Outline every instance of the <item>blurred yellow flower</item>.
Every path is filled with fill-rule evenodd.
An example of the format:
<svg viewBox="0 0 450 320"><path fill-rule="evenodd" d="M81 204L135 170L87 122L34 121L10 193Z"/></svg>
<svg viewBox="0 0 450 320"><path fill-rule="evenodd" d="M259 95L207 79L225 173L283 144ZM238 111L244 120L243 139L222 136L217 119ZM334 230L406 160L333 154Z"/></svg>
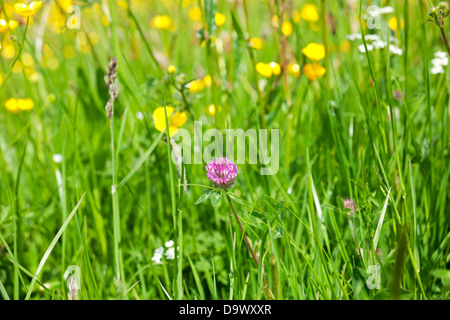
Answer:
<svg viewBox="0 0 450 320"><path fill-rule="evenodd" d="M269 78L273 76L274 75L279 75L281 72L281 68L279 64L275 62L265 63L260 62L256 64L256 71L264 77Z"/></svg>
<svg viewBox="0 0 450 320"><path fill-rule="evenodd" d="M13 98L11 98L5 102L5 108L9 111L14 113L18 113L19 111L17 99Z"/></svg>
<svg viewBox="0 0 450 320"><path fill-rule="evenodd" d="M214 104L212 104L208 107L208 111L211 116L214 116L216 112L216 108Z"/></svg>
<svg viewBox="0 0 450 320"><path fill-rule="evenodd" d="M345 52L349 52L351 45L349 40L343 40L345 41L341 42L340 46L341 50Z"/></svg>
<svg viewBox="0 0 450 320"><path fill-rule="evenodd" d="M175 108L168 106L166 108L169 126L169 136L172 137L176 132L187 120L187 115L183 112L176 111L174 114ZM154 124L156 129L161 132L166 129L165 111L163 107L159 107L153 111L153 116Z"/></svg>
<svg viewBox="0 0 450 320"><path fill-rule="evenodd" d="M23 111L27 111L33 109L34 105L33 101L29 98L25 99L18 99L18 106L19 110Z"/></svg>
<svg viewBox="0 0 450 320"><path fill-rule="evenodd" d="M5 108L9 111L14 113L18 113L20 111L27 111L33 109L34 105L33 101L29 98L25 99L19 99L11 98L5 102Z"/></svg>
<svg viewBox="0 0 450 320"><path fill-rule="evenodd" d="M33 1L28 5L24 3L18 3L14 4L14 9L16 13L20 15L25 17L29 17L35 15L42 5L42 1Z"/></svg>
<svg viewBox="0 0 450 320"><path fill-rule="evenodd" d="M26 52L21 54L21 60L24 66L27 67L33 67L34 65L34 60L31 54L30 54Z"/></svg>
<svg viewBox="0 0 450 320"><path fill-rule="evenodd" d="M303 20L311 22L315 22L319 20L319 15L318 8L316 5L310 4L305 4L302 8L300 12L300 16Z"/></svg>
<svg viewBox="0 0 450 320"><path fill-rule="evenodd" d="M210 87L212 83L212 79L210 75L206 75L203 79L203 82L206 87Z"/></svg>
<svg viewBox="0 0 450 320"><path fill-rule="evenodd" d="M281 72L281 68L279 64L275 62L272 62L269 64L272 70L274 76L275 75L279 75Z"/></svg>
<svg viewBox="0 0 450 320"><path fill-rule="evenodd" d="M256 64L256 71L264 77L269 78L272 76L272 69L269 64L264 63L260 62Z"/></svg>
<svg viewBox="0 0 450 320"><path fill-rule="evenodd" d="M224 14L217 12L215 14L215 22L217 26L221 26L225 24L226 20L226 16Z"/></svg>
<svg viewBox="0 0 450 320"><path fill-rule="evenodd" d="M14 65L12 69L12 72L16 74L22 73L23 69L23 67L21 61L17 61Z"/></svg>
<svg viewBox="0 0 450 320"><path fill-rule="evenodd" d="M301 72L300 71L300 66L298 64L294 63L290 63L288 66L287 71L288 69L288 73L295 77L299 77Z"/></svg>
<svg viewBox="0 0 450 320"><path fill-rule="evenodd" d="M272 24L273 27L278 28L279 26L279 20L278 16L274 15L271 20Z"/></svg>
<svg viewBox="0 0 450 320"><path fill-rule="evenodd" d="M309 43L306 47L302 49L302 53L309 58L313 60L318 61L324 58L325 56L325 49L324 45L315 43Z"/></svg>
<svg viewBox="0 0 450 320"><path fill-rule="evenodd" d="M326 72L326 69L321 66L320 64L314 63L313 64L307 63L303 68L302 72L307 76L309 80L313 81L317 79L322 77Z"/></svg>
<svg viewBox="0 0 450 320"><path fill-rule="evenodd" d="M18 22L14 20L9 20L9 22L3 19L0 19L0 33L4 33L10 30L13 31L18 27Z"/></svg>
<svg viewBox="0 0 450 320"><path fill-rule="evenodd" d="M128 8L128 2L123 0L120 0L116 2L119 7L124 10L127 10Z"/></svg>
<svg viewBox="0 0 450 320"><path fill-rule="evenodd" d="M154 17L151 22L152 26L160 30L168 30L172 29L173 23L172 24L172 19L167 15L159 15L155 17Z"/></svg>
<svg viewBox="0 0 450 320"><path fill-rule="evenodd" d="M388 25L391 30L396 31L398 30L399 22L398 24L398 19L395 17L393 17L388 20ZM402 19L400 23L400 28L403 29L404 29L405 23L403 19Z"/></svg>
<svg viewBox="0 0 450 320"><path fill-rule="evenodd" d="M70 59L74 58L76 54L75 50L72 46L68 45L65 45L63 49L63 54L66 59Z"/></svg>
<svg viewBox="0 0 450 320"><path fill-rule="evenodd" d="M198 79L190 82L186 85L190 92L196 93L200 92L205 89L205 84L203 80L202 79Z"/></svg>
<svg viewBox="0 0 450 320"><path fill-rule="evenodd" d="M2 57L6 59L11 59L15 57L16 51L14 47L15 46L11 44L7 44L2 47L1 52Z"/></svg>
<svg viewBox="0 0 450 320"><path fill-rule="evenodd" d="M249 39L249 44L251 48L258 50L262 48L263 44L263 40L261 38L257 37L253 37Z"/></svg>
<svg viewBox="0 0 450 320"><path fill-rule="evenodd" d="M190 19L190 20L195 21L201 21L202 14L201 9L197 7L194 7L190 9L188 14Z"/></svg>
<svg viewBox="0 0 450 320"><path fill-rule="evenodd" d="M294 10L293 14L292 15L292 20L296 23L297 23L301 20L301 16L299 11L298 10Z"/></svg>
<svg viewBox="0 0 450 320"><path fill-rule="evenodd" d="M292 22L286 21L282 23L282 33L287 37L291 35L293 31L293 27L291 23Z"/></svg>
<svg viewBox="0 0 450 320"><path fill-rule="evenodd" d="M169 65L167 69L168 73L171 74L175 73L176 71L176 67L172 65Z"/></svg>
<svg viewBox="0 0 450 320"><path fill-rule="evenodd" d="M107 17L105 16L107 15L102 15L101 18L101 22L104 26L108 27L110 24Z"/></svg>

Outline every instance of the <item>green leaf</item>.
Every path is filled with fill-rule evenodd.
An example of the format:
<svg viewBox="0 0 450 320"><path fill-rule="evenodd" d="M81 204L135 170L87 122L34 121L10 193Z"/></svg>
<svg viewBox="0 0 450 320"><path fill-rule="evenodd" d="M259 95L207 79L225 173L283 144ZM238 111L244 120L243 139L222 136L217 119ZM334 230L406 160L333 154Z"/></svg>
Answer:
<svg viewBox="0 0 450 320"><path fill-rule="evenodd" d="M282 238L284 235L284 229L279 225L277 225L275 229L275 232L273 236L273 239Z"/></svg>
<svg viewBox="0 0 450 320"><path fill-rule="evenodd" d="M202 197L201 195L195 203L195 205L197 205L205 201L213 195L216 191L214 190L206 192L202 195Z"/></svg>
<svg viewBox="0 0 450 320"><path fill-rule="evenodd" d="M219 203L222 197L222 192L216 191L215 190L211 197L211 203L213 206L217 206Z"/></svg>

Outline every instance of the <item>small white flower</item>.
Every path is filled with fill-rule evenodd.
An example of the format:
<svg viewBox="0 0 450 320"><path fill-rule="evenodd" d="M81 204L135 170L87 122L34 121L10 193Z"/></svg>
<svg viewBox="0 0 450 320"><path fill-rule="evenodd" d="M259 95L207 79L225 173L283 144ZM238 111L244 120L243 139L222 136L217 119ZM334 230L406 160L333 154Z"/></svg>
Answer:
<svg viewBox="0 0 450 320"><path fill-rule="evenodd" d="M390 51L394 54L398 55L402 55L403 54L403 50L400 48L394 45L391 45L390 47Z"/></svg>
<svg viewBox="0 0 450 320"><path fill-rule="evenodd" d="M154 255L151 260L155 262L155 264L162 264L161 258L162 259L164 253L164 249L163 247L159 247L154 251Z"/></svg>
<svg viewBox="0 0 450 320"><path fill-rule="evenodd" d="M447 53L442 51L438 51L433 55L437 58L447 58Z"/></svg>
<svg viewBox="0 0 450 320"><path fill-rule="evenodd" d="M448 58L446 57L444 58L435 58L431 60L431 63L435 66L446 66L448 63Z"/></svg>
<svg viewBox="0 0 450 320"><path fill-rule="evenodd" d="M375 41L380 40L380 37L378 35L374 34L369 34L365 36L365 40L368 41Z"/></svg>
<svg viewBox="0 0 450 320"><path fill-rule="evenodd" d="M168 249L169 248L173 246L174 244L175 243L171 240L167 242L166 241L165 245Z"/></svg>
<svg viewBox="0 0 450 320"><path fill-rule="evenodd" d="M53 161L58 164L59 163L61 163L63 159L63 155L61 154L54 154L53 157Z"/></svg>
<svg viewBox="0 0 450 320"><path fill-rule="evenodd" d="M143 120L144 118L144 114L142 112L138 111L137 113L136 111L136 118L139 120Z"/></svg>
<svg viewBox="0 0 450 320"><path fill-rule="evenodd" d="M430 69L431 74L435 75L438 74L443 74L444 72L444 70L442 66L440 65L434 65L431 69L431 71Z"/></svg>
<svg viewBox="0 0 450 320"><path fill-rule="evenodd" d="M347 39L351 41L357 40L358 39L362 39L362 35L359 33L352 33L354 34L350 34L346 36Z"/></svg>
<svg viewBox="0 0 450 320"><path fill-rule="evenodd" d="M388 43L384 41L380 39L375 41L372 44L376 50L377 49L384 48L387 44Z"/></svg>
<svg viewBox="0 0 450 320"><path fill-rule="evenodd" d="M166 259L170 260L173 259L174 259L175 253L175 248L173 247L169 248L165 253Z"/></svg>
<svg viewBox="0 0 450 320"><path fill-rule="evenodd" d="M361 53L365 53L366 52L364 44L362 44L358 46L358 48ZM365 44L367 45L367 49L368 51L372 51L374 47L372 46L374 45L369 44Z"/></svg>

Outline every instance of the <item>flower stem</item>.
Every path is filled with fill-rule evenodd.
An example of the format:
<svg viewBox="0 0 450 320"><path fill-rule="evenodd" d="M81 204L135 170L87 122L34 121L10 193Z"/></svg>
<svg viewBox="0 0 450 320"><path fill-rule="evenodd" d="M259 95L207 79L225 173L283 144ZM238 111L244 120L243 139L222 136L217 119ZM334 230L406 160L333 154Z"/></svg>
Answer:
<svg viewBox="0 0 450 320"><path fill-rule="evenodd" d="M445 31L443 27L444 26L440 26L440 30L441 32L442 38L446 47L447 51L449 54L450 56L450 47L447 36L446 37Z"/></svg>
<svg viewBox="0 0 450 320"><path fill-rule="evenodd" d="M258 269L259 267L259 262L258 258L253 249L246 235L241 222L237 214L233 204L229 195L226 196L234 215L238 223L241 232L245 242L256 265ZM267 298L268 299L270 299L270 294L267 282L263 268L261 268L263 274L264 288Z"/></svg>
<svg viewBox="0 0 450 320"><path fill-rule="evenodd" d="M19 51L8 72L3 82L0 86L0 91L4 87L7 81L11 75L12 73L12 71L15 65L19 59L23 50L24 45L25 43L26 35L28 30L29 22L30 18L28 16L27 19L25 30L19 47Z"/></svg>

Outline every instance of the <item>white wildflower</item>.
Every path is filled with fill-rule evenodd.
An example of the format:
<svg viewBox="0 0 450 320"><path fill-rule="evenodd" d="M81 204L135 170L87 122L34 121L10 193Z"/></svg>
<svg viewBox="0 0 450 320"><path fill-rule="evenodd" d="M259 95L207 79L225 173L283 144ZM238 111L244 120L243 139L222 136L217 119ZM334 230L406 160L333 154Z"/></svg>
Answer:
<svg viewBox="0 0 450 320"><path fill-rule="evenodd" d="M144 118L144 114L141 112L140 111L136 112L136 115L135 115L138 120L143 120Z"/></svg>
<svg viewBox="0 0 450 320"><path fill-rule="evenodd" d="M365 53L366 52L364 44L362 44L358 46L358 48L361 53ZM367 49L368 51L372 51L374 47L372 46L374 45L369 44L365 44L367 45Z"/></svg>
<svg viewBox="0 0 450 320"><path fill-rule="evenodd" d="M443 74L444 72L444 70L442 66L440 65L434 65L430 70L431 74L435 75L438 74Z"/></svg>
<svg viewBox="0 0 450 320"><path fill-rule="evenodd" d="M372 44L376 50L377 49L384 48L387 44L388 43L380 39L379 40L375 40Z"/></svg>
<svg viewBox="0 0 450 320"><path fill-rule="evenodd" d="M390 45L390 51L394 54L399 55L399 56L403 54L403 50L400 48L394 45Z"/></svg>
<svg viewBox="0 0 450 320"><path fill-rule="evenodd" d="M352 33L354 34L350 34L346 36L347 39L351 41L357 40L358 39L362 39L362 35L359 33Z"/></svg>
<svg viewBox="0 0 450 320"><path fill-rule="evenodd" d="M175 248L173 247L169 248L165 253L166 259L170 260L173 259L174 259L175 253Z"/></svg>
<svg viewBox="0 0 450 320"><path fill-rule="evenodd" d="M161 258L162 259L164 252L164 248L162 247L158 247L154 252L154 254L151 260L155 262L155 264L162 264Z"/></svg>
<svg viewBox="0 0 450 320"><path fill-rule="evenodd" d="M63 159L63 155L61 154L54 154L53 157L53 161L58 164L59 163L61 163Z"/></svg>
<svg viewBox="0 0 450 320"><path fill-rule="evenodd" d="M368 41L375 41L380 40L380 37L378 35L374 34L369 34L365 36L365 40Z"/></svg>
<svg viewBox="0 0 450 320"><path fill-rule="evenodd" d="M166 241L165 245L168 249L169 248L173 246L174 244L175 243L171 240L167 242Z"/></svg>

